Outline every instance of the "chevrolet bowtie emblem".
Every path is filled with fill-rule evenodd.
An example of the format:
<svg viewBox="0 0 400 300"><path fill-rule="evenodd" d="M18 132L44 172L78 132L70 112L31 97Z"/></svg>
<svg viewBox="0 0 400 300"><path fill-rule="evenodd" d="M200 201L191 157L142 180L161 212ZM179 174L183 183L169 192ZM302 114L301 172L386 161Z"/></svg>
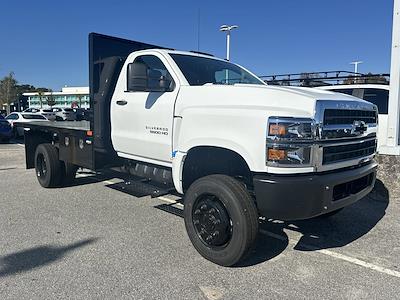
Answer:
<svg viewBox="0 0 400 300"><path fill-rule="evenodd" d="M351 132L351 134L356 135L360 135L364 133L367 129L368 128L365 122L363 121L361 121L355 120L352 125Z"/></svg>

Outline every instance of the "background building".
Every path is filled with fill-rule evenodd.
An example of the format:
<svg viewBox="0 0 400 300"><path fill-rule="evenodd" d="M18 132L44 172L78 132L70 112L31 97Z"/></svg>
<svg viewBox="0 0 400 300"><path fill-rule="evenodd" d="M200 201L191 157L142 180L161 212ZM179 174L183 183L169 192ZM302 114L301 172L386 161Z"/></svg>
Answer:
<svg viewBox="0 0 400 300"><path fill-rule="evenodd" d="M63 87L61 92L45 92L41 94L37 92L33 92L23 93L23 96L28 96L28 103L29 107L34 108L47 107L49 106L47 101L50 97L54 100L55 104L52 106L63 107L71 107L72 104L75 103L80 107L85 108L89 108L89 87Z"/></svg>

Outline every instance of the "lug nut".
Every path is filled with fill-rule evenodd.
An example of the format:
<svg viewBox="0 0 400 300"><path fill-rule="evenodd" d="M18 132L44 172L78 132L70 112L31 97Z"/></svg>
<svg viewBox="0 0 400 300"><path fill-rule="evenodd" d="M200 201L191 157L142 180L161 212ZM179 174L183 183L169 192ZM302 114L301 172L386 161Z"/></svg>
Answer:
<svg viewBox="0 0 400 300"><path fill-rule="evenodd" d="M194 213L196 215L200 214L200 210L198 209L196 209Z"/></svg>
<svg viewBox="0 0 400 300"><path fill-rule="evenodd" d="M209 211L210 214L212 214L216 212L215 208L211 208Z"/></svg>

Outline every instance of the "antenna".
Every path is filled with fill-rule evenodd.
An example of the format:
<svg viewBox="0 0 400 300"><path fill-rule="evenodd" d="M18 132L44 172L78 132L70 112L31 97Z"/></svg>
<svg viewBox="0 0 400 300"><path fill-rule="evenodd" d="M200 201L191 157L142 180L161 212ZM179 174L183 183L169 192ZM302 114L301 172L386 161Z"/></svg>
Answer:
<svg viewBox="0 0 400 300"><path fill-rule="evenodd" d="M198 26L197 30L198 28L197 33L197 51L200 52L200 8L198 8L198 24L197 28Z"/></svg>

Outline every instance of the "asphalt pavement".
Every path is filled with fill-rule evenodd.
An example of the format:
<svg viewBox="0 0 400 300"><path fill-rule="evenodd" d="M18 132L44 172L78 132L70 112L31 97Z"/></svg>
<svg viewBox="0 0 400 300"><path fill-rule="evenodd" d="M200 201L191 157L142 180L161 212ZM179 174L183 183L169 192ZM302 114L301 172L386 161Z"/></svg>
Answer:
<svg viewBox="0 0 400 300"><path fill-rule="evenodd" d="M183 219L180 215L182 207L178 196L168 195L159 198L135 197L115 188L121 180L112 174L97 175L81 169L73 186L56 189L44 189L39 186L33 170L25 170L24 149L21 143L0 144L0 299L322 299L400 299L400 199L391 195L380 182L378 192L355 203L330 219L287 222L276 220L261 220L258 242L250 256L239 266L231 268L220 267L202 258L192 246L185 231Z"/></svg>

